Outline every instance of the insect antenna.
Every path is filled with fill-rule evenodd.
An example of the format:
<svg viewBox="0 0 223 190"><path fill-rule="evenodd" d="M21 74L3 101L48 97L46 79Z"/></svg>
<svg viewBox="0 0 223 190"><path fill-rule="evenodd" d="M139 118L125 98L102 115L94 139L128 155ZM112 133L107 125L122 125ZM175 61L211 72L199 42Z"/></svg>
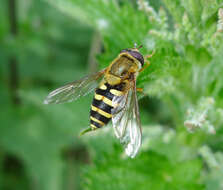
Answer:
<svg viewBox="0 0 223 190"><path fill-rule="evenodd" d="M134 48L137 49L137 43L134 43Z"/></svg>
<svg viewBox="0 0 223 190"><path fill-rule="evenodd" d="M137 49L137 50L143 47L143 46L142 44L140 45L139 46L137 45L137 43L134 43L134 48ZM137 46L138 46L138 47Z"/></svg>
<svg viewBox="0 0 223 190"><path fill-rule="evenodd" d="M137 49L139 49L143 47L142 43Z"/></svg>

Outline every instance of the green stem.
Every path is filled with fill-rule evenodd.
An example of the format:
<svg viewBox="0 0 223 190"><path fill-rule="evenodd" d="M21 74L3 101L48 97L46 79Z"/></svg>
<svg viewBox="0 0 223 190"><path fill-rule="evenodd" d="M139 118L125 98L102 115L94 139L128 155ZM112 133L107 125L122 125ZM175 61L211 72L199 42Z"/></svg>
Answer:
<svg viewBox="0 0 223 190"><path fill-rule="evenodd" d="M20 104L20 99L18 95L19 80L18 67L18 63L16 57L12 55L9 59L9 75L10 87L12 102L16 105ZM15 38L17 35L18 31L17 22L16 5L16 0L8 0L9 18L10 27L10 31L11 35Z"/></svg>

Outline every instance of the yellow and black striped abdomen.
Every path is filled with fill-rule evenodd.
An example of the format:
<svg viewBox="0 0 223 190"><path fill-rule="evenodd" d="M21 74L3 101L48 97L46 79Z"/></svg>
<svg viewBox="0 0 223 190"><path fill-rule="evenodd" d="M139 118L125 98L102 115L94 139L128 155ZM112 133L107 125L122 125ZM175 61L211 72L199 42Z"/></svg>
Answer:
<svg viewBox="0 0 223 190"><path fill-rule="evenodd" d="M116 96L120 96L124 93L122 91L124 87L124 83L121 83L117 85L113 85L113 86L107 83L105 83L101 85L96 89L93 101L91 106L90 117L90 125L92 129L96 129L101 127L105 125L111 120L112 116L111 111L113 107L112 103L112 99Z"/></svg>

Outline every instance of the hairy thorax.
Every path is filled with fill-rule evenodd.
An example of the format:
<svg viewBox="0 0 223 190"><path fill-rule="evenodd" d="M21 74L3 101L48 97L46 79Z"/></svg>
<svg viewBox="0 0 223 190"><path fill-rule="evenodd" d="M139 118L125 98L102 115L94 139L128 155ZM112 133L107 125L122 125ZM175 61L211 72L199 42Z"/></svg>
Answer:
<svg viewBox="0 0 223 190"><path fill-rule="evenodd" d="M128 57L122 56L115 60L113 64L111 64L111 66L108 71L107 75L105 75L105 79L109 84L114 85L118 84L123 81L126 80L130 79L132 74L137 72L138 68L137 67L137 63L136 65L135 60Z"/></svg>

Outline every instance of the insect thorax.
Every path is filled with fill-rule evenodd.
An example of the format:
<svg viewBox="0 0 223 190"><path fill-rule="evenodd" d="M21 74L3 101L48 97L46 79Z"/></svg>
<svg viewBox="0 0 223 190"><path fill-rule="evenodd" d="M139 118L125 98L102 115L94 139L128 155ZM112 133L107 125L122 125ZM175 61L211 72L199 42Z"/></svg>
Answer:
<svg viewBox="0 0 223 190"><path fill-rule="evenodd" d="M137 72L138 68L137 65L136 60L127 55L123 54L123 55L118 57L118 58L114 60L110 68L109 73L110 74L114 75L121 78L125 77L125 78L130 74L136 72Z"/></svg>

